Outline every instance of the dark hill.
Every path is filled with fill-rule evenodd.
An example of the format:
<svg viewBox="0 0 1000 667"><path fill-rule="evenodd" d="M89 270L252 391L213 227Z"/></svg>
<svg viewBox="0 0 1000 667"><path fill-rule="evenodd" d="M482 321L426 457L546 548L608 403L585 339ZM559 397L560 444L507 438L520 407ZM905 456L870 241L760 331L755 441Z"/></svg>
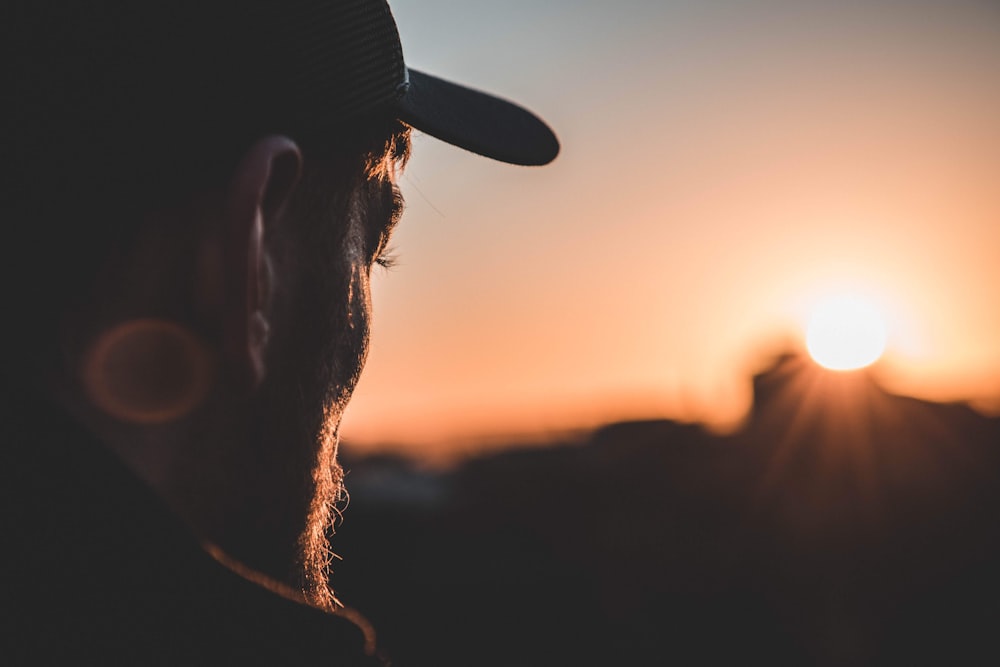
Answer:
<svg viewBox="0 0 1000 667"><path fill-rule="evenodd" d="M788 354L754 379L755 405L744 429L728 437L714 436L694 425L652 421L613 424L594 432L588 441L534 450L516 450L472 460L445 474L423 473L399 459L345 461L352 502L334 545L341 556L333 579L342 598L372 619L382 643L399 666L711 664L853 665L1000 664L1000 644L993 640L1000 614L1000 424L961 405L941 405L886 393L866 375L827 373Z"/></svg>

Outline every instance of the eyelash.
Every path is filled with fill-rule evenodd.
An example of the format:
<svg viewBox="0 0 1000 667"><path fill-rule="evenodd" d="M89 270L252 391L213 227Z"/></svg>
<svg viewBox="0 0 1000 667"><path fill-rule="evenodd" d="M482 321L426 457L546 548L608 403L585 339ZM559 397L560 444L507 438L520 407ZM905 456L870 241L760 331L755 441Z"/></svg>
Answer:
<svg viewBox="0 0 1000 667"><path fill-rule="evenodd" d="M393 246L389 245L381 251L374 260L375 263L386 270L391 270L399 265L399 258L398 254Z"/></svg>

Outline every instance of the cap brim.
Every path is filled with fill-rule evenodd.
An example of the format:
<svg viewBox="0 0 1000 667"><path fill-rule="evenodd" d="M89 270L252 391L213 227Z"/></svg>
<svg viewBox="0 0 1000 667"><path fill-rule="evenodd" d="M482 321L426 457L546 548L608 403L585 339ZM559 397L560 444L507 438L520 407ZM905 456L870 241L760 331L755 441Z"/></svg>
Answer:
<svg viewBox="0 0 1000 667"><path fill-rule="evenodd" d="M492 95L461 86L409 68L409 88L397 104L400 120L427 134L453 145L490 158L517 165L536 166L548 164L557 156L560 148L558 140L546 123L529 111L518 105Z"/></svg>

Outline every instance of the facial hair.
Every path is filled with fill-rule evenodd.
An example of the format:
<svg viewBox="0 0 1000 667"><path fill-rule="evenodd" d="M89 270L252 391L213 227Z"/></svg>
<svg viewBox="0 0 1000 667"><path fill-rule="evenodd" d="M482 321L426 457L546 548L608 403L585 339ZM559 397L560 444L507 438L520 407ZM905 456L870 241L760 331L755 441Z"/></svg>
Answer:
<svg viewBox="0 0 1000 667"><path fill-rule="evenodd" d="M252 568L297 587L309 603L328 610L338 604L329 585L329 566L333 556L329 539L338 515L338 504L346 499L342 469L337 460L339 423L366 357L369 332L368 268L363 250L361 188L355 188L348 201L315 201L329 196L313 193L329 189L328 181L313 189L306 181L300 201L291 203L285 217L292 229L282 234L288 242L276 241L275 273L283 280L275 289L272 335L268 345L267 374L254 401L255 426L246 443L247 465L254 492L244 500L240 517L230 517L226 548Z"/></svg>

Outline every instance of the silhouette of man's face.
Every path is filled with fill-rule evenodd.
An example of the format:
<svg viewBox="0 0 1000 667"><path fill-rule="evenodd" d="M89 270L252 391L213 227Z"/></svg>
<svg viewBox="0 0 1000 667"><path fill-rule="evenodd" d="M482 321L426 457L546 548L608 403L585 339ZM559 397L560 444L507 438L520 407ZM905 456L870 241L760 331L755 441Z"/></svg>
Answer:
<svg viewBox="0 0 1000 667"><path fill-rule="evenodd" d="M367 353L371 308L369 283L371 270L398 219L403 205L389 167L353 180L352 188L332 188L331 184L344 181L344 175L332 167L307 163L303 178L275 229L266 232L274 278L271 313L272 339L269 344L266 375L254 410L256 417L245 458L252 469L251 484L242 494L242 522L226 517L223 545L236 553L253 555L248 564L287 581L287 564L295 560L305 574L304 588L321 598L326 588L325 565L330 557L326 538L335 515L334 505L342 495L341 470L336 461L337 432L342 414L358 379Z"/></svg>

